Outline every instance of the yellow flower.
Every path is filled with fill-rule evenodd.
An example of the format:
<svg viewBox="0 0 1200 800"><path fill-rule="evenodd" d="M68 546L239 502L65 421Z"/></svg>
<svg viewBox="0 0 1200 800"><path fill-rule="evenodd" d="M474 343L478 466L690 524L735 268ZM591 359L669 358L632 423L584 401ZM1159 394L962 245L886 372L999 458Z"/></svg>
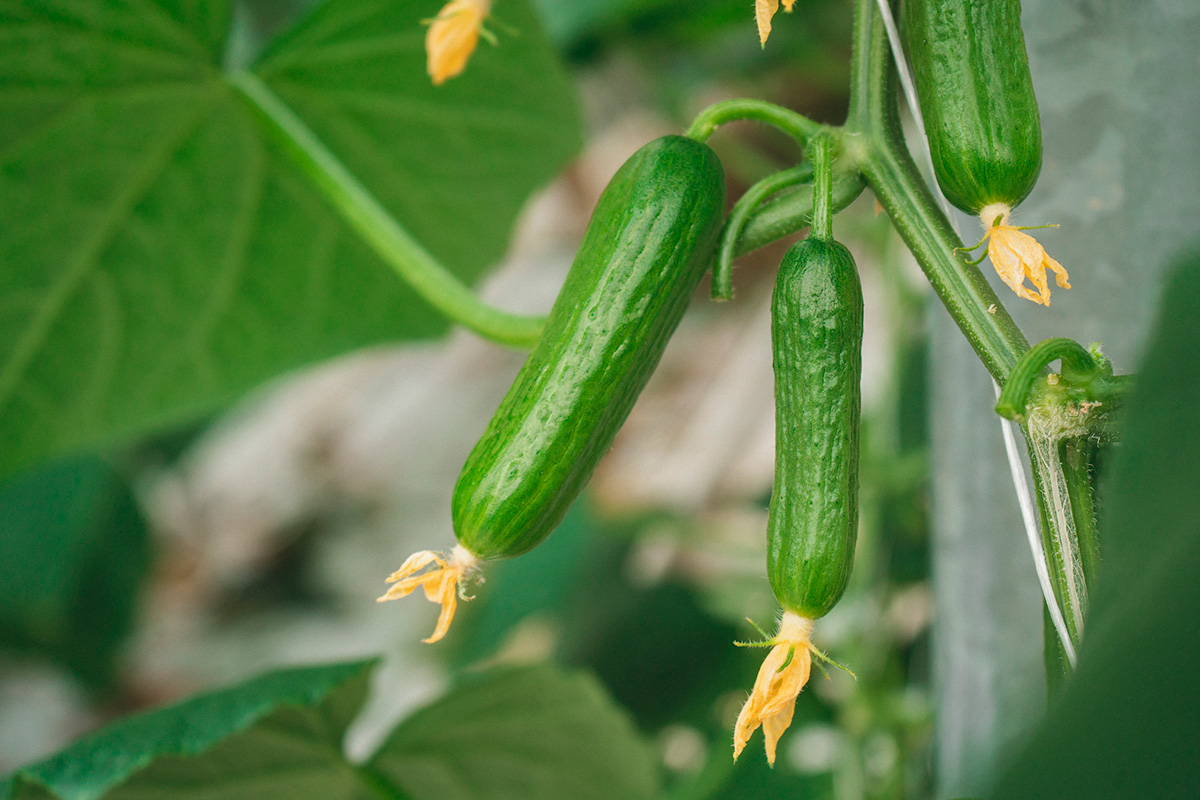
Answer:
<svg viewBox="0 0 1200 800"><path fill-rule="evenodd" d="M760 44L764 46L771 32L771 20L779 8L780 0L755 0L755 14L760 40ZM782 0L785 11L791 13L795 0Z"/></svg>
<svg viewBox="0 0 1200 800"><path fill-rule="evenodd" d="M431 20L426 37L427 69L434 85L439 85L462 72L476 47L483 28L483 24L490 12L492 0L452 0L443 7L435 19Z"/></svg>
<svg viewBox="0 0 1200 800"><path fill-rule="evenodd" d="M431 551L420 551L412 555L402 564L401 568L388 577L387 582L393 585L377 602L383 602L404 597L419 588L423 588L427 599L440 604L441 609L435 630L431 636L423 641L427 643L437 642L445 636L449 629L456 611L458 598L471 599L462 594L464 581L475 569L478 563L477 557L461 546L456 546L448 557ZM430 569L421 574L420 570L432 565Z"/></svg>
<svg viewBox="0 0 1200 800"><path fill-rule="evenodd" d="M984 237L976 247L987 241L987 254L1000 277L1018 296L1046 306L1050 306L1050 292L1046 272L1047 268L1054 272L1057 286L1069 290L1068 274L1061 264L1049 256L1041 244L1023 231L1029 229L1009 225L1011 209L1005 204L990 204L979 213L985 229ZM1036 291L1031 291L1025 284L1027 278Z"/></svg>
<svg viewBox="0 0 1200 800"><path fill-rule="evenodd" d="M814 649L810 639L814 621L789 611L784 613L777 636L770 640L772 647L759 670L755 684L737 719L734 735L734 759L738 757L759 725L764 731L767 761L774 765L778 740L792 722L796 698L809 680Z"/></svg>

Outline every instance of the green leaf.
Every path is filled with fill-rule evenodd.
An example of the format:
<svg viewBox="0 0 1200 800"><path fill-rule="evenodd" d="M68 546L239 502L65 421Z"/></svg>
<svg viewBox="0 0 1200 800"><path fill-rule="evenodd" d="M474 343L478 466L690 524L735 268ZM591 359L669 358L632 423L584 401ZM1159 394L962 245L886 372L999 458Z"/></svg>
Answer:
<svg viewBox="0 0 1200 800"><path fill-rule="evenodd" d="M3 0L0 5L0 202L5 214L0 245L0 475L56 453L104 443L195 417L285 370L368 344L437 335L446 325L366 247L271 140L222 76L230 8L218 0L146 0L126 5L97 0ZM268 48L256 70L417 239L465 280L474 279L503 253L516 212L532 190L550 178L577 149L579 123L571 87L524 0L505 0L505 18L522 32L478 51L466 74L435 90L425 77L420 20L436 13L440 0L329 0Z"/></svg>
<svg viewBox="0 0 1200 800"><path fill-rule="evenodd" d="M476 676L402 723L365 766L348 763L341 748L346 729L363 704L372 661L286 670L111 725L44 762L20 770L0 787L0 800L97 800L200 800L254 798L258 800L460 800L464 798L539 800L588 799L640 800L655 797L660 784L652 752L640 741L627 718L589 678L546 667L501 670Z"/></svg>
<svg viewBox="0 0 1200 800"><path fill-rule="evenodd" d="M503 24L516 30L499 32L500 44L494 47L481 42L463 75L435 88L425 75L424 28L414 22L436 16L443 0L344 0L327 3L283 36L264 54L255 70L424 245L448 264L472 275L504 254L513 220L529 194L556 173L578 149L580 124L571 83L556 62L536 16L524 0L505 0L502 9Z"/></svg>
<svg viewBox="0 0 1200 800"><path fill-rule="evenodd" d="M149 564L149 542L146 529L127 484L104 461L90 456L53 463L0 487L0 646L40 652L65 663L88 684L101 687L111 678L115 651L130 628L140 586Z"/></svg>
<svg viewBox="0 0 1200 800"><path fill-rule="evenodd" d="M0 797L7 797L2 793L9 790L12 800L62 800L58 796L43 786L19 776L12 781L11 786L7 789L0 783Z"/></svg>
<svg viewBox="0 0 1200 800"><path fill-rule="evenodd" d="M1156 330L1138 376L1138 386L1125 411L1124 438L1103 495L1106 512L1102 525L1103 559L1076 670L1037 735L1007 773L994 796L1025 800L1036 797L1097 800L1141 797L1163 800L1194 797L1200 782L1200 762L1195 755L1200 739L1200 638L1196 622L1200 612L1200 438L1195 398L1200 397L1200 318L1200 253L1181 260L1165 293Z"/></svg>
<svg viewBox="0 0 1200 800"><path fill-rule="evenodd" d="M341 752L346 728L362 704L372 661L353 663L292 669L266 674L244 684L121 721L83 739L52 758L18 771L8 786L0 786L0 798L18 800L56 795L64 800L135 798L282 798L296 799L372 798ZM32 792L31 783L45 788Z"/></svg>
<svg viewBox="0 0 1200 800"><path fill-rule="evenodd" d="M596 800L637 800L656 796L660 781L651 752L637 737L627 717L602 692L593 680L582 675L565 674L545 666L497 671L472 680L401 724L368 763L373 770L417 800Z"/></svg>

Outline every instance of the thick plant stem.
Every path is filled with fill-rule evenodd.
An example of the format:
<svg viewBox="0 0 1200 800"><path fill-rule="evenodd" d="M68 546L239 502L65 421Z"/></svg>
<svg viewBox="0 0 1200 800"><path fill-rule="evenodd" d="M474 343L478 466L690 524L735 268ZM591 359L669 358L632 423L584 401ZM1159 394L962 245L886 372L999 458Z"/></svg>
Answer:
<svg viewBox="0 0 1200 800"><path fill-rule="evenodd" d="M851 130L865 130L871 116L869 103L876 103L886 98L876 97L872 89L872 68L881 68L874 60L879 54L872 51L878 35L886 36L883 31L876 31L876 13L874 0L855 0L853 20L851 78L848 116L845 128Z"/></svg>
<svg viewBox="0 0 1200 800"><path fill-rule="evenodd" d="M248 104L270 134L349 226L355 230L380 258L433 307L446 316L486 338L506 345L527 348L537 343L545 317L514 314L488 305L422 247L324 145L269 87L250 72L238 72L227 77L228 81Z"/></svg>
<svg viewBox="0 0 1200 800"><path fill-rule="evenodd" d="M1072 669L1056 630L1047 607L1043 606L1043 661L1046 673L1047 695L1047 700L1051 701L1055 698L1070 676Z"/></svg>
<svg viewBox="0 0 1200 800"><path fill-rule="evenodd" d="M978 268L969 265L959 249L963 246L918 173L903 143L896 114L892 64L886 37L873 3L860 1L855 30L856 53L853 74L851 116L847 123L847 145L861 150L860 163L864 176L933 286L937 294L990 373L1003 386L1014 365L1030 346Z"/></svg>
<svg viewBox="0 0 1200 800"><path fill-rule="evenodd" d="M1030 345L978 269L969 264L960 249L963 245L920 177L903 141L896 110L895 72L883 25L874 0L856 0L850 113L844 142L856 155L864 176L950 314L994 379L1003 387ZM1069 491L1069 484L1082 478L1078 472L1071 474L1058 446L1061 441L1025 426L1023 430L1029 443L1042 532L1054 597L1045 598L1062 610L1071 644L1077 648L1087 607L1086 571L1078 537L1080 529L1094 530L1094 518L1071 498L1081 493ZM1090 519L1077 521L1080 511Z"/></svg>
<svg viewBox="0 0 1200 800"><path fill-rule="evenodd" d="M869 184L923 270L940 299L989 372L1001 385L1005 384L1012 369L1028 347L1028 343L978 269L967 265L955 248L962 245L918 176L910 158L887 142L875 142L871 154L863 163L863 171Z"/></svg>
<svg viewBox="0 0 1200 800"><path fill-rule="evenodd" d="M1061 445L1060 456L1071 502L1085 581L1089 587L1093 585L1100 559L1100 546L1097 527L1097 515L1093 485L1095 481L1095 468L1099 447L1098 441L1090 437L1077 437L1064 440Z"/></svg>
<svg viewBox="0 0 1200 800"><path fill-rule="evenodd" d="M1043 546L1045 550L1056 601L1061 609L1073 648L1078 653L1087 607L1088 593L1082 565L1082 557L1078 543L1074 512L1059 451L1060 441L1048 439L1026 426L1024 430L1029 446L1033 476L1041 521Z"/></svg>

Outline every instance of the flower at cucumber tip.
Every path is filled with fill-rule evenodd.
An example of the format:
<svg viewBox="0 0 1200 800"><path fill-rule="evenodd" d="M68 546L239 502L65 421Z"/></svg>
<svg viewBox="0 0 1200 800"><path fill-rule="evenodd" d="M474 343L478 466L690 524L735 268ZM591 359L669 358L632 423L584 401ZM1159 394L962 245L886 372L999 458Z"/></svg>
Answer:
<svg viewBox="0 0 1200 800"><path fill-rule="evenodd" d="M985 231L983 238L971 251L987 242L987 254L1001 279L1020 297L1046 306L1050 306L1050 292L1046 271L1052 271L1059 288L1070 289L1068 274L1061 264L1047 254L1043 246L1032 236L1023 232L1034 228L1057 227L1052 225L1024 227L1010 225L1011 207L998 203L985 206L979 214ZM1033 285L1033 291L1025 285L1026 279Z"/></svg>
<svg viewBox="0 0 1200 800"><path fill-rule="evenodd" d="M458 599L470 600L463 593L467 580L472 577L478 565L478 558L458 544L448 555L431 551L420 551L408 557L398 570L387 578L387 583L392 584L386 593L377 599L380 603L404 597L418 589L423 589L428 600L439 604L441 608L436 627L432 635L422 641L431 644L442 639L448 631L455 615Z"/></svg>
<svg viewBox="0 0 1200 800"><path fill-rule="evenodd" d="M734 732L734 759L736 760L757 728L763 727L767 760L772 766L775 762L777 743L792 721L796 699L810 678L813 652L811 637L814 621L787 610L781 621L778 634L767 642L771 647L760 668L752 691L739 713Z"/></svg>

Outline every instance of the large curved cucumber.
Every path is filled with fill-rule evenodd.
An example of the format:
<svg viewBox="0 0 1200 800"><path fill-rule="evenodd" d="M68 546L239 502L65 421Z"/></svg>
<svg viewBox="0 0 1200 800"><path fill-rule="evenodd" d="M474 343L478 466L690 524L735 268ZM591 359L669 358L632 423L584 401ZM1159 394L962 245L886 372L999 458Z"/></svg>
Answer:
<svg viewBox="0 0 1200 800"><path fill-rule="evenodd" d="M624 164L602 194L582 244L541 337L463 468L453 496L453 522L461 546L483 559L516 556L534 547L558 524L608 448L655 367L711 259L724 214L725 194L723 167L708 146L686 137L666 136L643 147Z"/></svg>

